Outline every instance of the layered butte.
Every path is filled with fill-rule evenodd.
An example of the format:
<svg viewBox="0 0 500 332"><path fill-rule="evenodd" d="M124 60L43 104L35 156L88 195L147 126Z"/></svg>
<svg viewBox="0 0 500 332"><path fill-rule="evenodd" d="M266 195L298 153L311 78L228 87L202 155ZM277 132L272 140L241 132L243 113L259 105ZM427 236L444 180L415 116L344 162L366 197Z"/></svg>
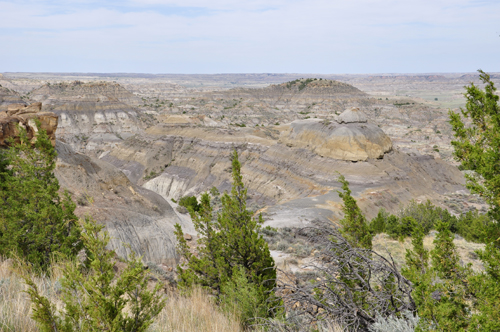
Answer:
<svg viewBox="0 0 500 332"><path fill-rule="evenodd" d="M353 108L345 111L339 115L336 121L328 121L317 119L297 120L288 125L281 135L281 141L289 146L294 146L302 148L307 148L319 155L336 159L352 161L365 161L370 158L375 159L382 158L384 154L392 150L392 141L378 126L367 122L366 118L359 108Z"/></svg>
<svg viewBox="0 0 500 332"><path fill-rule="evenodd" d="M30 93L30 100L43 102L43 110L53 112L59 117L58 138L69 144L77 151L99 154L140 130L140 123L137 111L128 103L134 103L137 98L118 84L105 82L84 83L76 81L70 83L46 84Z"/></svg>

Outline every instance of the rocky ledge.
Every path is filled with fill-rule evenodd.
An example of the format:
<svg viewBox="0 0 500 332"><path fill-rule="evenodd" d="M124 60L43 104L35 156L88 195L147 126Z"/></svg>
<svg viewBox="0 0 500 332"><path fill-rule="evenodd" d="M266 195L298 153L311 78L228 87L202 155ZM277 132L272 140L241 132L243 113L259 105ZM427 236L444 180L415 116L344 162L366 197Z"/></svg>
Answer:
<svg viewBox="0 0 500 332"><path fill-rule="evenodd" d="M0 111L0 147L5 147L9 145L8 141L11 137L15 142L19 142L19 126L23 127L27 132L29 138L33 139L37 131L36 120L38 120L42 129L45 129L50 138L52 145L55 146L56 132L58 121L57 115L52 112L42 112L42 103L37 102L29 105L21 104L12 104L8 105L7 110Z"/></svg>

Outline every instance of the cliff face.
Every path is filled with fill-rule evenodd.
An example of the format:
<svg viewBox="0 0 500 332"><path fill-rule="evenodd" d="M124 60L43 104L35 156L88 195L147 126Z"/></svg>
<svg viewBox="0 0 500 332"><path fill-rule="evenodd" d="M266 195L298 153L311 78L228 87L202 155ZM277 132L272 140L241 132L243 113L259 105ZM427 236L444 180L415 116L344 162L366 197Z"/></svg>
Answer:
<svg viewBox="0 0 500 332"><path fill-rule="evenodd" d="M36 120L40 121L41 129L45 130L49 136L53 145L55 146L56 135L56 131L58 123L58 119L57 115L51 112L42 112L42 103L34 103L29 105L19 104L9 104L6 110L0 111L0 147L7 147L9 138L13 138L14 142L19 142L19 131L18 126L22 126L27 132L29 138L33 139L37 131Z"/></svg>

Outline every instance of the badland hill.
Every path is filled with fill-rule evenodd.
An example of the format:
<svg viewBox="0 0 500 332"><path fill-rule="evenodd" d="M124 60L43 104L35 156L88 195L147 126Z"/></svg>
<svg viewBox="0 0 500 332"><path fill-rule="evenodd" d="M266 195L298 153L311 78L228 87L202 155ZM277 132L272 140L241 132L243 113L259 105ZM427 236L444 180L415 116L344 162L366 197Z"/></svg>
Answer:
<svg viewBox="0 0 500 332"><path fill-rule="evenodd" d="M463 174L451 162L450 132L445 109L421 98L372 92L387 78L377 77L363 81L366 87L373 81L371 93L345 82L325 79L302 79L298 77L280 82L281 76L270 76L267 85L264 76L240 77L242 84L233 84L222 76L216 76L211 87L206 76L171 76L98 75L7 75L12 86L36 86L35 90L3 93L13 101L42 102L42 110L58 115L57 144L59 159L56 173L62 186L70 190L79 205L77 211L81 216L89 212L106 225L114 237L113 248L120 248L120 242L130 243L133 249L145 255L148 260L168 263L176 259L171 225L181 221L184 229L194 234L188 215L178 211L175 201L184 195L197 195L215 186L222 192L230 188L230 155L235 148L239 151L245 183L249 189L249 206L265 214L266 224L278 227L301 227L319 221L337 222L342 216L337 181L338 172L345 175L362 210L371 219L381 206L392 212L412 199L423 201L427 199L459 211L483 207L482 202L464 190ZM441 77L398 80L408 84L444 84Z"/></svg>

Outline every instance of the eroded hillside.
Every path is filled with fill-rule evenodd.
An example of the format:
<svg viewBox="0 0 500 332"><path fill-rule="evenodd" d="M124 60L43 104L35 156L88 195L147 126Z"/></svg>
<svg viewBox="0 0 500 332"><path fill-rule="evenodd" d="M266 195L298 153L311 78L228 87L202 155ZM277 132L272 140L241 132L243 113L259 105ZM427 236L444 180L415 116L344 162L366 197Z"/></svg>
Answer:
<svg viewBox="0 0 500 332"><path fill-rule="evenodd" d="M143 122L138 119L140 115L134 107L130 106L137 102L137 97L116 83L102 82L83 83L79 81L52 84L48 83L39 88L29 92L28 101L42 102L43 110L53 112L59 116L58 138L66 143L70 144L75 150L94 155L98 154L113 147L123 139L131 136L141 130Z"/></svg>
<svg viewBox="0 0 500 332"><path fill-rule="evenodd" d="M463 173L451 164L450 128L447 123L447 111L433 106L420 99L390 95L383 97L368 94L347 83L323 79L298 79L261 87L239 87L228 89L221 86L200 88L146 77L113 77L124 85L90 76L86 81L38 78L29 84L30 78L10 79L10 85L36 86L35 90L17 92L5 89L0 97L4 104L16 102L42 102L43 110L54 112L59 118L57 133L59 158L57 174L62 186L70 190L77 201L79 215L90 213L106 224L114 238L113 247L118 250L121 242L130 243L133 249L145 255L146 259L157 262L171 262L176 260L171 226L179 221L188 232L194 233L188 215L177 212L174 201L185 195L197 195L215 186L222 192L230 188L230 155L235 148L239 153L244 181L249 187L249 203L252 209L264 213L267 224L279 227L301 227L317 221L336 222L342 217L337 178L339 173L345 175L361 208L370 219L382 207L392 212L412 199L423 201L430 199L438 205L453 206L453 211L458 212L483 207L482 203L464 189ZM348 117L341 113L354 107L360 110L362 117Z"/></svg>

